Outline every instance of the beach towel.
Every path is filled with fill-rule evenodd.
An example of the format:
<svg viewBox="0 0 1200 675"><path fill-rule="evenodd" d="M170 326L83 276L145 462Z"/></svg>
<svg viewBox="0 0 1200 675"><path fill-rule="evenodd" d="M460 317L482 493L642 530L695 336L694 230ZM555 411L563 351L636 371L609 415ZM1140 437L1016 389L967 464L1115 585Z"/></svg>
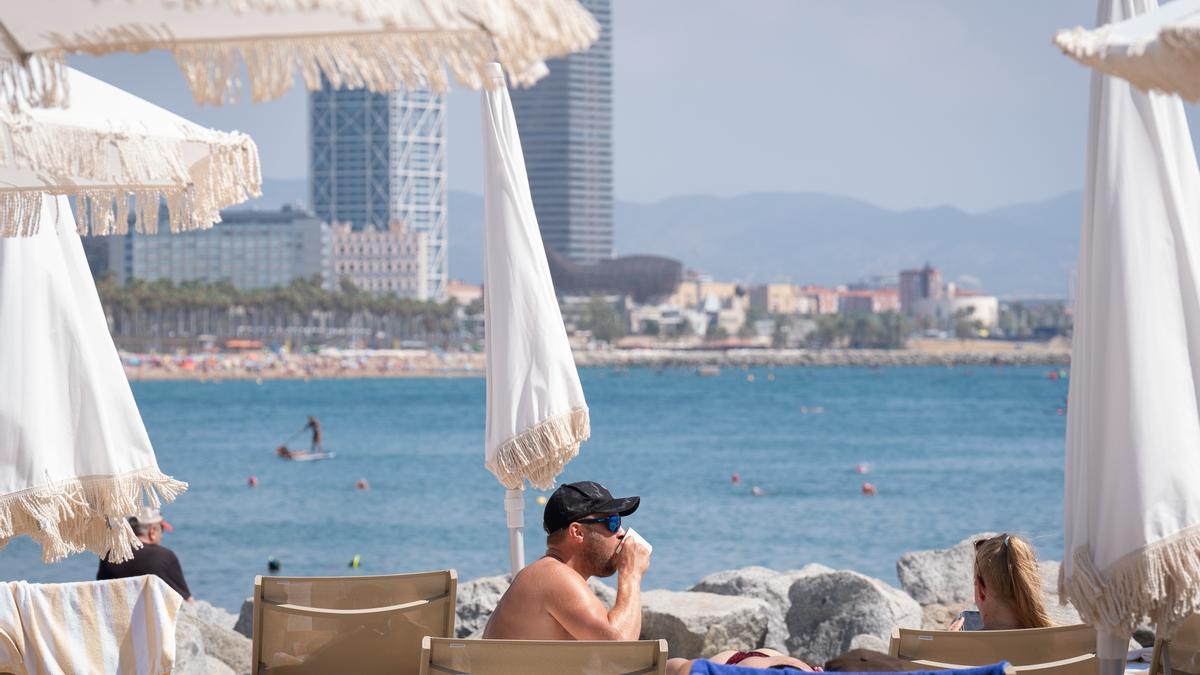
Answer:
<svg viewBox="0 0 1200 675"><path fill-rule="evenodd" d="M806 672L798 669L787 668L767 670L737 666L716 664L705 660L696 660L693 664L689 675L761 675L768 672L773 674L800 675ZM930 675L1005 675L1005 670L1008 666L1007 661L991 665L964 669L929 671L911 671L908 675L916 675L921 672Z"/></svg>
<svg viewBox="0 0 1200 675"><path fill-rule="evenodd" d="M184 599L160 579L150 575L115 580L52 584L33 584L22 581L0 583L0 672L11 672L17 675L70 675L86 673L111 673L153 675L170 672L174 666L176 616Z"/></svg>

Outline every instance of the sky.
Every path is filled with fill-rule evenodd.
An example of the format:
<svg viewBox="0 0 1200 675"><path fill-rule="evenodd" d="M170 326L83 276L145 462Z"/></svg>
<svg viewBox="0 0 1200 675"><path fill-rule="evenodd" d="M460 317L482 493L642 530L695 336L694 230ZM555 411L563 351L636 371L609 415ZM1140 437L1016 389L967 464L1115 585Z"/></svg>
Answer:
<svg viewBox="0 0 1200 675"><path fill-rule="evenodd" d="M1062 55L1050 42L1057 29L1094 24L1095 0L1007 0L1003 2L963 2L959 0L749 0L701 3L679 0L613 0L614 80L614 186L618 199L646 202L688 194L727 196L762 191L821 192L850 196L896 210L950 205L971 212L1049 198L1081 187L1085 156L1089 71ZM250 133L260 148L265 178L305 178L307 169L307 93L297 85L282 100L261 104L242 103L215 108L195 106L171 55L160 53L72 58L74 66L204 125ZM448 171L450 188L480 193L483 186L478 93L455 89L448 98ZM1195 136L1200 113L1188 107Z"/></svg>

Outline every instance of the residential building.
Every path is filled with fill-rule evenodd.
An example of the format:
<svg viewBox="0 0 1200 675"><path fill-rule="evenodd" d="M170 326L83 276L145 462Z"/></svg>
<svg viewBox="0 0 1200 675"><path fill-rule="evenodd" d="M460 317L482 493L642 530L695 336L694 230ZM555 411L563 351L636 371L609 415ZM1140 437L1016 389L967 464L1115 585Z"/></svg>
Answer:
<svg viewBox="0 0 1200 675"><path fill-rule="evenodd" d="M918 302L924 300L936 301L943 297L943 282L939 271L927 263L922 269L901 270L899 284L900 308L906 315L913 316Z"/></svg>
<svg viewBox="0 0 1200 675"><path fill-rule="evenodd" d="M482 302L483 298L483 287L480 285L470 284L466 282L458 280L450 280L447 286L446 296L448 300L453 300L463 307L468 306L472 303L478 301Z"/></svg>
<svg viewBox="0 0 1200 675"><path fill-rule="evenodd" d="M575 262L586 263L596 262L613 256L612 31L612 0L582 0L582 4L597 19L601 30L599 38L589 49L547 62L550 74L528 89L513 89L511 95L535 209L545 244Z"/></svg>
<svg viewBox="0 0 1200 675"><path fill-rule="evenodd" d="M171 233L164 227L155 235L134 233L108 236L108 266L122 285L134 278L149 281L166 279L179 283L190 281L216 282L225 281L240 289L267 288L286 285L297 278L321 275L328 285L332 281L327 268L332 240L331 229L310 213L286 207L279 211L235 210L222 211L221 222L206 230Z"/></svg>
<svg viewBox="0 0 1200 675"><path fill-rule="evenodd" d="M429 236L427 232L408 228L402 221L395 221L386 229L378 229L371 224L357 231L349 224L338 224L333 228L332 259L333 273L338 280L347 279L360 289L376 294L390 294L418 300L430 300L429 277L427 273Z"/></svg>
<svg viewBox="0 0 1200 675"><path fill-rule="evenodd" d="M998 326L999 312L999 301L997 297L957 288L953 283L947 285L941 298L921 300L914 305L914 317L931 319L936 325L944 329L953 330L956 321L960 318L978 321L984 329L990 330Z"/></svg>
<svg viewBox="0 0 1200 675"><path fill-rule="evenodd" d="M798 303L800 296L795 285L775 283L776 284L763 284L751 287L749 291L750 306L754 310L774 315L790 315L798 313Z"/></svg>
<svg viewBox="0 0 1200 675"><path fill-rule="evenodd" d="M800 296L808 298L808 311L802 313L811 314L836 314L839 310L839 293L837 289L809 285L798 288Z"/></svg>
<svg viewBox="0 0 1200 675"><path fill-rule="evenodd" d="M898 289L865 289L861 290L843 290L838 293L838 312L844 314L875 314L889 312L900 312L900 304Z"/></svg>
<svg viewBox="0 0 1200 675"><path fill-rule="evenodd" d="M445 296L448 274L446 151L446 98L426 91L400 91L383 94L361 90L333 89L327 81L320 90L310 93L309 126L309 152L310 202L317 216L331 223L344 223L359 231L372 226L376 233L389 232L393 222L403 222L408 230L426 234L423 288L427 297L440 300Z"/></svg>

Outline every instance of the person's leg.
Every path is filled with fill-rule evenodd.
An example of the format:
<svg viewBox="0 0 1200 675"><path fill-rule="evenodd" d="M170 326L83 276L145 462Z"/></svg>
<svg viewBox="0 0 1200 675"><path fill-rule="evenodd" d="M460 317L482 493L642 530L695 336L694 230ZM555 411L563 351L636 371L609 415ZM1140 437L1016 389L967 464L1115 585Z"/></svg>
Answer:
<svg viewBox="0 0 1200 675"><path fill-rule="evenodd" d="M689 675L691 668L692 660L680 658L672 658L667 661L665 671L666 675Z"/></svg>

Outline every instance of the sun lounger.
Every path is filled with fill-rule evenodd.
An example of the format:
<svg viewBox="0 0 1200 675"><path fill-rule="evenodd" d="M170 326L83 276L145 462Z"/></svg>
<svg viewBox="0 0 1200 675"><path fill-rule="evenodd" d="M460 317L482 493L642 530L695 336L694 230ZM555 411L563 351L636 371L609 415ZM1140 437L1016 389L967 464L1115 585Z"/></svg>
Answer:
<svg viewBox="0 0 1200 675"><path fill-rule="evenodd" d="M760 669L718 664L703 660L694 662L689 675L761 675L765 672L781 675L810 675L805 671L790 668L774 669L767 671ZM951 672L960 675L1013 675L1014 669L1005 662L990 665L951 670L939 670L937 675L946 675Z"/></svg>
<svg viewBox="0 0 1200 675"><path fill-rule="evenodd" d="M909 629L895 629L892 634L889 653L910 665L912 670L934 670L957 669L1004 661L1009 662L1016 673L1035 673L1039 675L1094 675L1097 670L1095 629L1082 624L1070 626L1015 630L973 631L932 631Z"/></svg>
<svg viewBox="0 0 1200 675"><path fill-rule="evenodd" d="M1189 617L1177 630L1176 635L1170 640L1157 639L1155 643L1149 675L1200 675L1200 614Z"/></svg>
<svg viewBox="0 0 1200 675"><path fill-rule="evenodd" d="M153 675L170 672L174 666L176 617L183 599L159 577L148 575L113 580L52 584L33 584L22 581L0 583L0 673L123 673Z"/></svg>
<svg viewBox="0 0 1200 675"><path fill-rule="evenodd" d="M422 642L420 675L557 675L663 675L667 659L667 645L665 640L622 641L536 641L512 640L468 640L428 637Z"/></svg>
<svg viewBox="0 0 1200 675"><path fill-rule="evenodd" d="M423 636L449 637L454 634L457 575L453 570L433 572L379 576L328 577L257 577L255 581L252 661L254 674L395 673L417 673Z"/></svg>

